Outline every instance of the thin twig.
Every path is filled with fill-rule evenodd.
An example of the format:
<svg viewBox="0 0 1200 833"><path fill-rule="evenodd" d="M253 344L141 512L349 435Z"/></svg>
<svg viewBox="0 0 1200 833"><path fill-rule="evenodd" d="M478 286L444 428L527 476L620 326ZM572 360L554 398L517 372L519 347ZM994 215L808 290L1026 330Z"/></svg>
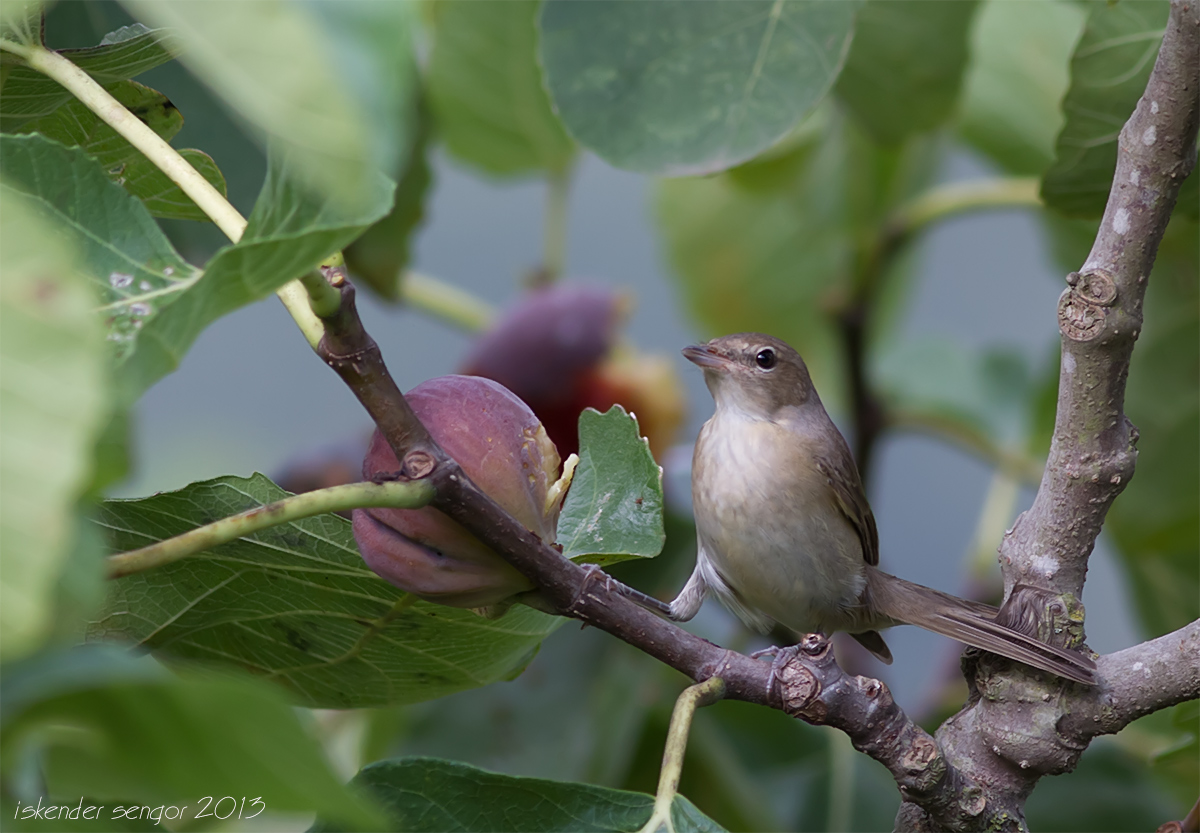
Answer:
<svg viewBox="0 0 1200 833"><path fill-rule="evenodd" d="M483 300L461 288L425 274L409 270L399 278L399 292L401 301L413 308L429 314L471 333L476 333L488 330L495 317L495 310Z"/></svg>
<svg viewBox="0 0 1200 833"><path fill-rule="evenodd" d="M725 682L717 676L689 687L683 691L677 699L669 724L653 811L650 818L639 833L656 833L662 827L669 833L676 833L671 815L671 808L678 791L692 720L697 709L715 703L724 697Z"/></svg>

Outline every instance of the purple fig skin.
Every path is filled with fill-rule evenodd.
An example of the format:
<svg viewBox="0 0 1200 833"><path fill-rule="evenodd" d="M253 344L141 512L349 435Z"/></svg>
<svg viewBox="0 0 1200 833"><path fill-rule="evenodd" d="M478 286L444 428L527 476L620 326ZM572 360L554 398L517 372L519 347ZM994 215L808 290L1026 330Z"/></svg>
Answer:
<svg viewBox="0 0 1200 833"><path fill-rule="evenodd" d="M573 398L576 378L599 363L612 347L627 303L620 294L605 288L573 285L556 285L531 291L489 331L477 339L463 365L465 372L493 379L520 393L529 402L551 404Z"/></svg>
<svg viewBox="0 0 1200 833"><path fill-rule="evenodd" d="M426 381L405 395L412 409L436 440L480 488L543 540L554 541L559 505L546 506L547 492L558 476L560 456L532 411L505 387L491 380L468 376L445 376ZM431 506L416 510L373 508L353 511L353 533L366 564L393 585L427 600L454 607L479 608L501 604L533 588L532 583L459 524ZM363 463L364 480L399 470L399 464L387 441L376 431Z"/></svg>

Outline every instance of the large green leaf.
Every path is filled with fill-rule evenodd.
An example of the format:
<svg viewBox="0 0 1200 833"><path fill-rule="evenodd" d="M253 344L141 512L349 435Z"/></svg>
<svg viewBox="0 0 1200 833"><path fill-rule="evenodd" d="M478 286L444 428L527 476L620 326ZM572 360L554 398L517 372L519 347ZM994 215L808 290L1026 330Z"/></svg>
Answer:
<svg viewBox="0 0 1200 833"><path fill-rule="evenodd" d="M878 351L874 373L876 389L886 402L889 411L902 422L912 421L933 427L944 422L950 432L976 436L999 443L1009 442L1023 447L1030 433L1035 388L1030 366L1020 353L1001 349L983 351L966 349L961 344L930 339L885 346Z"/></svg>
<svg viewBox="0 0 1200 833"><path fill-rule="evenodd" d="M108 419L110 404L104 328L94 312L96 297L78 269L78 250L27 196L6 189L0 229L0 410L3 414L0 453L0 649L7 660L35 649L52 631L54 589L62 567L75 542L75 505L88 486L93 445Z"/></svg>
<svg viewBox="0 0 1200 833"><path fill-rule="evenodd" d="M318 742L306 732L284 696L259 681L189 672L173 677L147 657L136 658L115 646L87 646L66 652L43 655L6 668L4 679L4 743L12 749L26 743L39 745L49 797L195 806L205 795L246 797L243 813L316 811L338 817L343 823L375 829L380 819L367 804L347 790L330 770Z"/></svg>
<svg viewBox="0 0 1200 833"><path fill-rule="evenodd" d="M1059 105L1068 86L1068 65L1072 48L1084 24L1086 9L1080 4L1059 0L1043 0L1039 2L1009 2L1005 0L987 0L975 18L970 46L971 62L964 81L959 123L962 138L1011 173L1040 175L1053 160L1055 137L1063 121Z"/></svg>
<svg viewBox="0 0 1200 833"><path fill-rule="evenodd" d="M344 253L347 265L359 284L367 286L381 297L393 301L399 300L402 274L410 259L411 237L424 218L424 204L433 179L428 159L430 136L433 127L427 105L421 100L418 110L418 123L407 161L397 183L392 210L346 248Z"/></svg>
<svg viewBox="0 0 1200 833"><path fill-rule="evenodd" d="M784 339L803 355L827 406L838 407L842 391L841 345L833 327L837 307L852 290L860 241L874 239L890 209L931 179L930 146L912 142L902 149L882 148L864 139L843 116L823 120L821 111L797 133L789 150L764 157L715 177L668 180L659 185L658 214L668 254L689 309L704 331L715 334L743 331L764 331Z"/></svg>
<svg viewBox="0 0 1200 833"><path fill-rule="evenodd" d="M240 667L288 686L304 704L317 707L350 708L420 701L507 678L522 670L544 637L563 621L519 606L497 621L485 619L469 611L422 602L380 579L361 560L347 520L335 515L323 515L275 527L178 562L114 581L106 612L91 628L92 636L130 639L169 659L189 659ZM223 517L279 499L287 494L260 474L248 479L229 477L193 484L179 491L137 500L105 502L100 517L115 551L137 548Z"/></svg>
<svg viewBox="0 0 1200 833"><path fill-rule="evenodd" d="M901 141L909 134L936 128L949 116L956 102L966 64L969 28L979 2L975 0L869 0L858 15L851 49L834 89L872 136L889 144Z"/></svg>
<svg viewBox="0 0 1200 833"><path fill-rule="evenodd" d="M434 43L428 71L429 97L441 137L452 154L495 175L537 171L560 172L570 164L575 147L551 109L537 61L535 20L540 2L536 0L479 3L441 2L435 6Z"/></svg>
<svg viewBox="0 0 1200 833"><path fill-rule="evenodd" d="M114 181L142 200L153 216L174 219L208 220L207 215L173 182L141 153L78 100L73 100L48 115L25 123L18 129L18 133L36 133L67 146L78 146L95 159ZM162 93L132 81L118 81L106 87L113 97L168 143L183 125L183 116ZM225 179L211 158L200 150L185 149L180 152L223 196L226 192Z"/></svg>
<svg viewBox="0 0 1200 833"><path fill-rule="evenodd" d="M221 316L266 295L316 266L322 259L354 239L366 226L388 212L392 184L377 174L357 211L346 210L299 187L279 164L273 165L241 241L220 251L202 272L181 260L140 201L109 180L96 161L79 149L70 149L36 136L0 137L0 170L5 178L3 191L23 193L36 200L40 210L60 220L81 251L81 263L100 291L118 370L119 401L130 404L151 384L174 369L201 330Z"/></svg>
<svg viewBox="0 0 1200 833"><path fill-rule="evenodd" d="M795 127L829 90L839 72L849 44L858 3L811 0L715 0L699 4L681 0L663 0L651 3L613 3L602 0L551 0L543 6L541 53L550 95L569 132L584 145L617 167L665 175L697 174L725 169L753 157L775 143Z"/></svg>
<svg viewBox="0 0 1200 833"><path fill-rule="evenodd" d="M589 407L579 417L579 463L558 521L558 541L565 557L603 565L638 557L653 557L661 551L664 543L662 472L650 452L647 440L640 435L636 419L616 404L604 415Z"/></svg>
<svg viewBox="0 0 1200 833"><path fill-rule="evenodd" d="M650 818L654 800L652 796L590 785L496 774L461 763L430 758L411 758L382 761L365 767L350 783L369 789L387 809L390 819L389 831L462 831L466 832L517 831L627 831L640 829ZM685 798L676 797L670 814L677 833L724 830L717 823L702 814ZM331 831L339 828L329 823L318 825L316 830Z"/></svg>
<svg viewBox="0 0 1200 833"><path fill-rule="evenodd" d="M356 62L352 53L337 58L338 50L329 47L322 32L330 25L314 7L275 0L226 4L218 7L204 2L156 2L152 0L129 0L124 4L140 18L177 31L188 46L180 61L203 80L232 110L267 137L274 150L293 167L296 176L346 208L360 208L374 198L372 149L379 148L371 136L367 109L339 69L339 61ZM391 38L390 49L402 58L409 54L411 36L405 4L375 4L382 8L378 36ZM347 16L362 11L356 4L344 4Z"/></svg>
<svg viewBox="0 0 1200 833"><path fill-rule="evenodd" d="M1100 217L1106 204L1116 163L1118 135L1142 95L1156 58L1169 11L1167 0L1094 4L1071 60L1071 83L1061 106L1066 119L1057 140L1055 161L1043 177L1042 196L1048 206L1069 216Z"/></svg>
<svg viewBox="0 0 1200 833"><path fill-rule="evenodd" d="M1197 244L1200 234L1197 224L1176 216L1163 242L1149 283L1144 308L1144 325L1130 364L1126 411L1140 433L1136 474L1110 510L1106 524L1129 573L1133 598L1149 637L1166 633L1200 617L1200 561L1196 556L1196 543L1200 538L1200 470L1195 463L1200 457L1200 357L1195 346L1200 342L1200 289L1197 285Z"/></svg>
<svg viewBox="0 0 1200 833"><path fill-rule="evenodd" d="M181 43L172 33L150 30L138 23L109 33L97 47L60 50L61 54L103 84L128 79L171 60L179 49ZM41 73L23 65L8 68L0 77L0 130L13 131L28 120L45 116L74 98L64 87Z"/></svg>

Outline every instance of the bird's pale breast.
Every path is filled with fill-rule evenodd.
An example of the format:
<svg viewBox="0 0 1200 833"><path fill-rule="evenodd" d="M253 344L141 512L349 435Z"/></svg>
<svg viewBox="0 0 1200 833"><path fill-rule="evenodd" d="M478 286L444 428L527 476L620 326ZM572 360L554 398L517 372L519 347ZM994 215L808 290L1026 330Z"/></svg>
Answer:
<svg viewBox="0 0 1200 833"><path fill-rule="evenodd" d="M863 592L865 567L859 537L838 507L825 477L817 469L812 451L787 424L720 410L703 428L697 443L693 471L693 499L700 542L716 570L744 604L799 632L837 628Z"/></svg>

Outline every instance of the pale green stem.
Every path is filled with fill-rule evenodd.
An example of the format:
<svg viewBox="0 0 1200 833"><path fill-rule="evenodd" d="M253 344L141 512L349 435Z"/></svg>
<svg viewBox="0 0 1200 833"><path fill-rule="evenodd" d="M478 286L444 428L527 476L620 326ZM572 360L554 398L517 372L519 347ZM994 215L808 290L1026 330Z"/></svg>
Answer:
<svg viewBox="0 0 1200 833"><path fill-rule="evenodd" d="M998 583L996 552L997 543L1001 541L1011 519L1020 492L1020 482L1009 473L997 468L992 478L978 517L970 552L970 570L980 581L994 573Z"/></svg>
<svg viewBox="0 0 1200 833"><path fill-rule="evenodd" d="M418 272L407 271L400 278L400 297L403 302L472 333L484 331L490 327L495 317L494 309L481 299L451 284Z"/></svg>
<svg viewBox="0 0 1200 833"><path fill-rule="evenodd" d="M937 414L906 410L889 410L887 416L888 426L895 429L915 431L928 434L936 438L949 441L993 464L1002 472L1020 482L1029 485L1037 485L1041 480L1044 463L1029 455L1000 446L983 433L955 420Z"/></svg>
<svg viewBox="0 0 1200 833"><path fill-rule="evenodd" d="M356 508L379 507L414 509L426 505L435 494L432 486L424 482L394 482L378 483L361 482L317 490L296 495L222 519L182 534L139 549L110 556L106 560L108 578L117 578L168 564L264 529L319 514L351 510Z"/></svg>
<svg viewBox="0 0 1200 833"><path fill-rule="evenodd" d="M1033 177L1003 177L962 181L937 186L923 193L899 209L892 220L902 234L911 234L942 219L972 211L1011 207L1041 207L1039 179Z"/></svg>
<svg viewBox="0 0 1200 833"><path fill-rule="evenodd" d="M548 282L555 282L561 277L565 267L568 228L567 223L567 210L572 170L569 164L562 169L552 172L548 175L544 225L542 277Z"/></svg>
<svg viewBox="0 0 1200 833"><path fill-rule="evenodd" d="M849 737L841 731L829 730L830 773L830 786L827 822L826 829L832 833L839 833L850 830L854 800L854 766L857 753L854 749Z"/></svg>
<svg viewBox="0 0 1200 833"><path fill-rule="evenodd" d="M85 72L61 55L36 45L27 46L0 40L0 49L21 56L30 67L55 80L144 155L170 179L235 243L240 240L247 224L245 218L171 146L135 116ZM276 292L310 344L315 348L324 332L324 325L308 304L309 294L300 282L293 280Z"/></svg>
<svg viewBox="0 0 1200 833"><path fill-rule="evenodd" d="M675 829L671 815L671 808L678 789L688 738L693 717L698 708L715 702L723 698L725 693L725 683L720 677L714 677L683 690L676 702L670 722L653 812L650 818L639 833L656 833L661 829L674 833Z"/></svg>

